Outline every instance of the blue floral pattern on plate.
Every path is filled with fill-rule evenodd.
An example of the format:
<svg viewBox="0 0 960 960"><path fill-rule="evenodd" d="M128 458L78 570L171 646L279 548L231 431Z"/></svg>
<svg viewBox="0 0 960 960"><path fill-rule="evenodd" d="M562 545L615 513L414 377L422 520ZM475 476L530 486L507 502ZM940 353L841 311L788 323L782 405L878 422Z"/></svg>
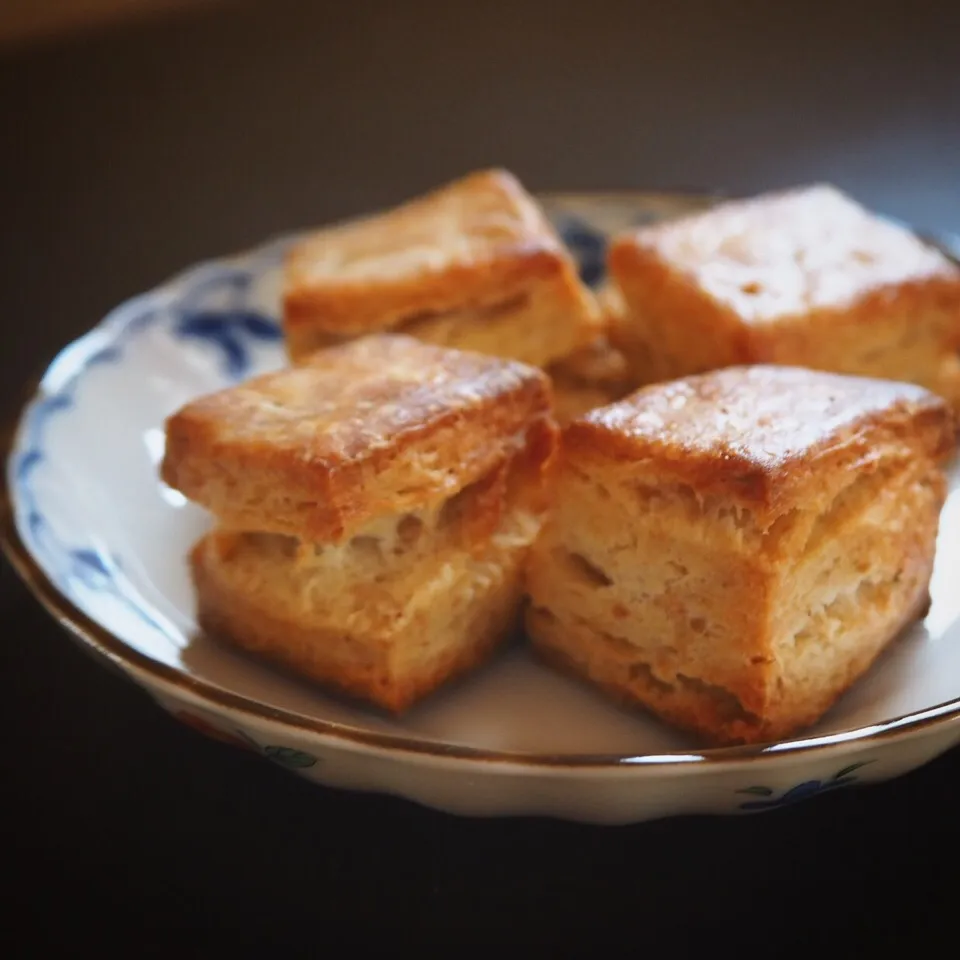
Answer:
<svg viewBox="0 0 960 960"><path fill-rule="evenodd" d="M136 298L118 308L102 324L61 353L44 378L39 398L29 408L22 426L21 451L11 469L15 498L30 551L40 559L57 588L76 598L78 588L114 598L149 627L163 632L164 626L128 585L119 557L96 544L75 545L64 541L38 503L32 477L45 460L45 435L52 419L74 407L74 394L85 372L95 366L122 363L128 344L158 327L176 340L192 342L206 352L216 354L226 381L239 382L251 374L253 351L283 339L277 307L270 309L256 303L256 282L279 263L290 239L280 239L239 258L203 264L167 285ZM602 279L605 250L605 236L578 217L559 217L557 227L571 248L585 281L594 285Z"/></svg>
<svg viewBox="0 0 960 960"><path fill-rule="evenodd" d="M759 811L787 806L805 799L857 783L859 777L853 776L854 772L874 761L863 761L846 766L829 779L805 781L776 796L774 790L765 786L752 786L738 790L737 793L763 798L741 803L738 808L744 811Z"/></svg>
<svg viewBox="0 0 960 960"><path fill-rule="evenodd" d="M277 258L277 248L268 246L260 253L249 257L244 265L208 264L192 272L195 282L184 281L184 292L170 304L164 288L136 298L116 310L102 325L63 352L52 365L41 385L41 395L30 407L21 426L21 452L11 466L14 492L31 552L43 561L56 586L70 596L76 596L77 586L89 592L112 596L150 628L164 631L165 627L128 587L119 558L96 545L74 545L64 542L40 506L31 478L45 460L45 435L53 418L73 409L75 392L85 372L95 366L121 363L127 344L153 327L166 324L175 338L197 340L221 353L224 373L235 382L249 373L252 344L275 342L282 337L278 319L245 305L253 279Z"/></svg>
<svg viewBox="0 0 960 960"><path fill-rule="evenodd" d="M607 238L581 219L571 216L566 216L557 223L558 231L577 262L580 275L584 283L594 288L600 285L606 274L606 254Z"/></svg>
<svg viewBox="0 0 960 960"><path fill-rule="evenodd" d="M216 345L223 355L225 373L232 380L241 380L249 366L246 341L252 338L267 341L279 340L283 336L280 327L272 318L248 311L223 312L199 311L192 313L185 313L178 322L175 331L178 337L190 338Z"/></svg>
<svg viewBox="0 0 960 960"><path fill-rule="evenodd" d="M275 745L261 746L243 730L238 728L228 728L190 711L178 710L172 715L182 723L205 736L214 740L258 753L284 767L293 770L305 770L317 764L318 758L311 754L295 748Z"/></svg>

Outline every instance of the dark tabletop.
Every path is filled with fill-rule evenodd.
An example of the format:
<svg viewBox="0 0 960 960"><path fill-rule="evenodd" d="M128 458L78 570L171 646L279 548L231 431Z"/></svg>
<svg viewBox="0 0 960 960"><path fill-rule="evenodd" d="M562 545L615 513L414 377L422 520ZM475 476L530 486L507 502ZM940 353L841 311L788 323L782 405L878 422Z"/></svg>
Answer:
<svg viewBox="0 0 960 960"><path fill-rule="evenodd" d="M751 3L403 3L371 5L266 0L6 54L0 61L0 263L4 308L0 321L0 400L10 405L30 375L117 302L201 258L244 247L270 234L393 202L479 165L504 164L535 189L693 186L743 192L815 180L832 180L876 208L926 227L960 232L960 16L951 4ZM3 762L2 855L8 879L2 938L30 937L24 956L133 934L130 956L215 955L219 947L306 945L336 957L385 935L393 952L408 944L535 946L530 955L594 954L613 944L683 956L725 944L741 955L781 956L785 945L812 941L827 956L848 942L861 956L883 942L912 947L936 932L955 953L960 755L955 752L894 783L833 795L758 818L670 820L627 828L592 828L545 821L469 821L432 812L399 800L325 790L182 727L77 649L3 564L0 568Z"/></svg>

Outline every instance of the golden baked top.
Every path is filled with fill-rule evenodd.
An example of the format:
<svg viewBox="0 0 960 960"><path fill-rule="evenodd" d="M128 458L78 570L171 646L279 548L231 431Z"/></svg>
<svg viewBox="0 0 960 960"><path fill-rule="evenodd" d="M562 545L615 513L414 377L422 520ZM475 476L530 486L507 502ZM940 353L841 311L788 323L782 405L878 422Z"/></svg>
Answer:
<svg viewBox="0 0 960 960"><path fill-rule="evenodd" d="M920 453L937 458L946 457L954 449L956 424L946 402L915 385L819 372L795 367L759 365L724 369L644 388L619 402L592 412L568 426L564 443L569 451L591 450L613 460L645 464L674 481L687 483L696 491L721 490L741 500L771 503L796 495L806 482L816 483L819 470L838 468L851 469L887 456L910 456Z"/></svg>
<svg viewBox="0 0 960 960"><path fill-rule="evenodd" d="M515 362L428 345L404 335L374 335L319 352L305 365L266 375L191 402L167 420L167 449L160 473L166 482L218 515L224 525L242 529L283 533L308 539L338 539L373 516L416 508L450 496L486 474L525 445L529 430L548 423L548 442L553 443L549 378L540 371Z"/></svg>
<svg viewBox="0 0 960 960"><path fill-rule="evenodd" d="M576 268L549 221L513 175L500 169L475 173L408 202L388 212L315 232L295 245L286 259L284 313L287 325L303 323L344 336L382 330L444 312L504 303L533 281L559 278L577 284Z"/></svg>
<svg viewBox="0 0 960 960"><path fill-rule="evenodd" d="M878 217L830 185L816 185L722 204L702 213L645 227L617 238L611 246L611 261L621 270L628 270L653 258L681 273L714 299L732 309L746 322L760 323L828 307L842 307L883 288L938 278L960 286L960 268L905 228Z"/></svg>

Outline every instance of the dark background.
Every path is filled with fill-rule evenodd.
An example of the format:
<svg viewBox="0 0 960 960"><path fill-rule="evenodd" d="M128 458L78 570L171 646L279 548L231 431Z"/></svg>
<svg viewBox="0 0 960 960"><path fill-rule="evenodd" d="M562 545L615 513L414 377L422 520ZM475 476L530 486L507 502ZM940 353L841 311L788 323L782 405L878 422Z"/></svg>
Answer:
<svg viewBox="0 0 960 960"><path fill-rule="evenodd" d="M30 375L119 301L201 258L244 247L269 234L388 204L475 167L496 163L512 169L533 189L697 187L742 192L829 179L878 209L928 228L960 232L960 12L947 3L462 3L333 4L264 0L50 41L0 54L0 290L0 402L12 404ZM430 941L467 954L483 945L527 944L532 955L591 955L612 944L685 956L726 946L741 954L779 955L802 942L831 956L847 943L861 954L890 943L914 950L937 935L956 951L959 758L956 752L893 784L833 795L772 815L736 820L686 819L612 830L541 821L462 821L391 799L326 791L182 728L71 645L4 564L0 568L3 770L0 846L8 880L2 937L26 956L130 935L131 956L216 955L220 948L274 947L281 957L296 943L336 957L383 937L392 951Z"/></svg>

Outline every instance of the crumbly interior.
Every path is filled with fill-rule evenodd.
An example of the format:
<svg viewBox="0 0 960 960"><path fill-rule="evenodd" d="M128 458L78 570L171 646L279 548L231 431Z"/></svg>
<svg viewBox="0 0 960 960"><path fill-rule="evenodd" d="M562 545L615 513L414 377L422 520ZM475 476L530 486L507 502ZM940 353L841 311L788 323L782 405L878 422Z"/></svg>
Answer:
<svg viewBox="0 0 960 960"><path fill-rule="evenodd" d="M541 526L541 513L526 497L523 472L502 467L438 505L373 519L343 543L316 543L276 534L216 530L200 544L193 562L200 581L201 623L247 649L292 666L296 671L340 687L392 709L402 709L453 674L471 666L508 635L519 611L522 592L522 563Z"/></svg>
<svg viewBox="0 0 960 960"><path fill-rule="evenodd" d="M825 502L795 507L761 524L749 506L706 498L682 484L658 485L655 472L567 468L552 519L536 547L530 564L531 628L536 645L594 681L718 741L747 740L788 732L815 720L866 667L922 601L929 577L939 508L944 494L940 476L923 459L902 459L867 472L839 473Z"/></svg>
<svg viewBox="0 0 960 960"><path fill-rule="evenodd" d="M854 474L824 513L808 518L804 526L805 542L795 561L782 572L771 612L769 639L776 668L767 701L795 710L806 704L818 713L827 708L833 697L861 674L910 611L925 604L934 554L939 512L945 495L943 478L922 461L913 460L863 475Z"/></svg>
<svg viewBox="0 0 960 960"><path fill-rule="evenodd" d="M504 516L488 543L474 546L464 540L462 526L454 519L457 497L438 508L378 518L343 544L312 543L274 534L220 532L215 541L221 562L229 563L232 578L251 600L262 596L264 605L282 607L291 617L318 626L329 626L384 641L418 622L427 634L435 631L437 623L449 619L457 606L469 604L502 576L504 563L512 554L530 545L540 525L535 515L517 510Z"/></svg>

